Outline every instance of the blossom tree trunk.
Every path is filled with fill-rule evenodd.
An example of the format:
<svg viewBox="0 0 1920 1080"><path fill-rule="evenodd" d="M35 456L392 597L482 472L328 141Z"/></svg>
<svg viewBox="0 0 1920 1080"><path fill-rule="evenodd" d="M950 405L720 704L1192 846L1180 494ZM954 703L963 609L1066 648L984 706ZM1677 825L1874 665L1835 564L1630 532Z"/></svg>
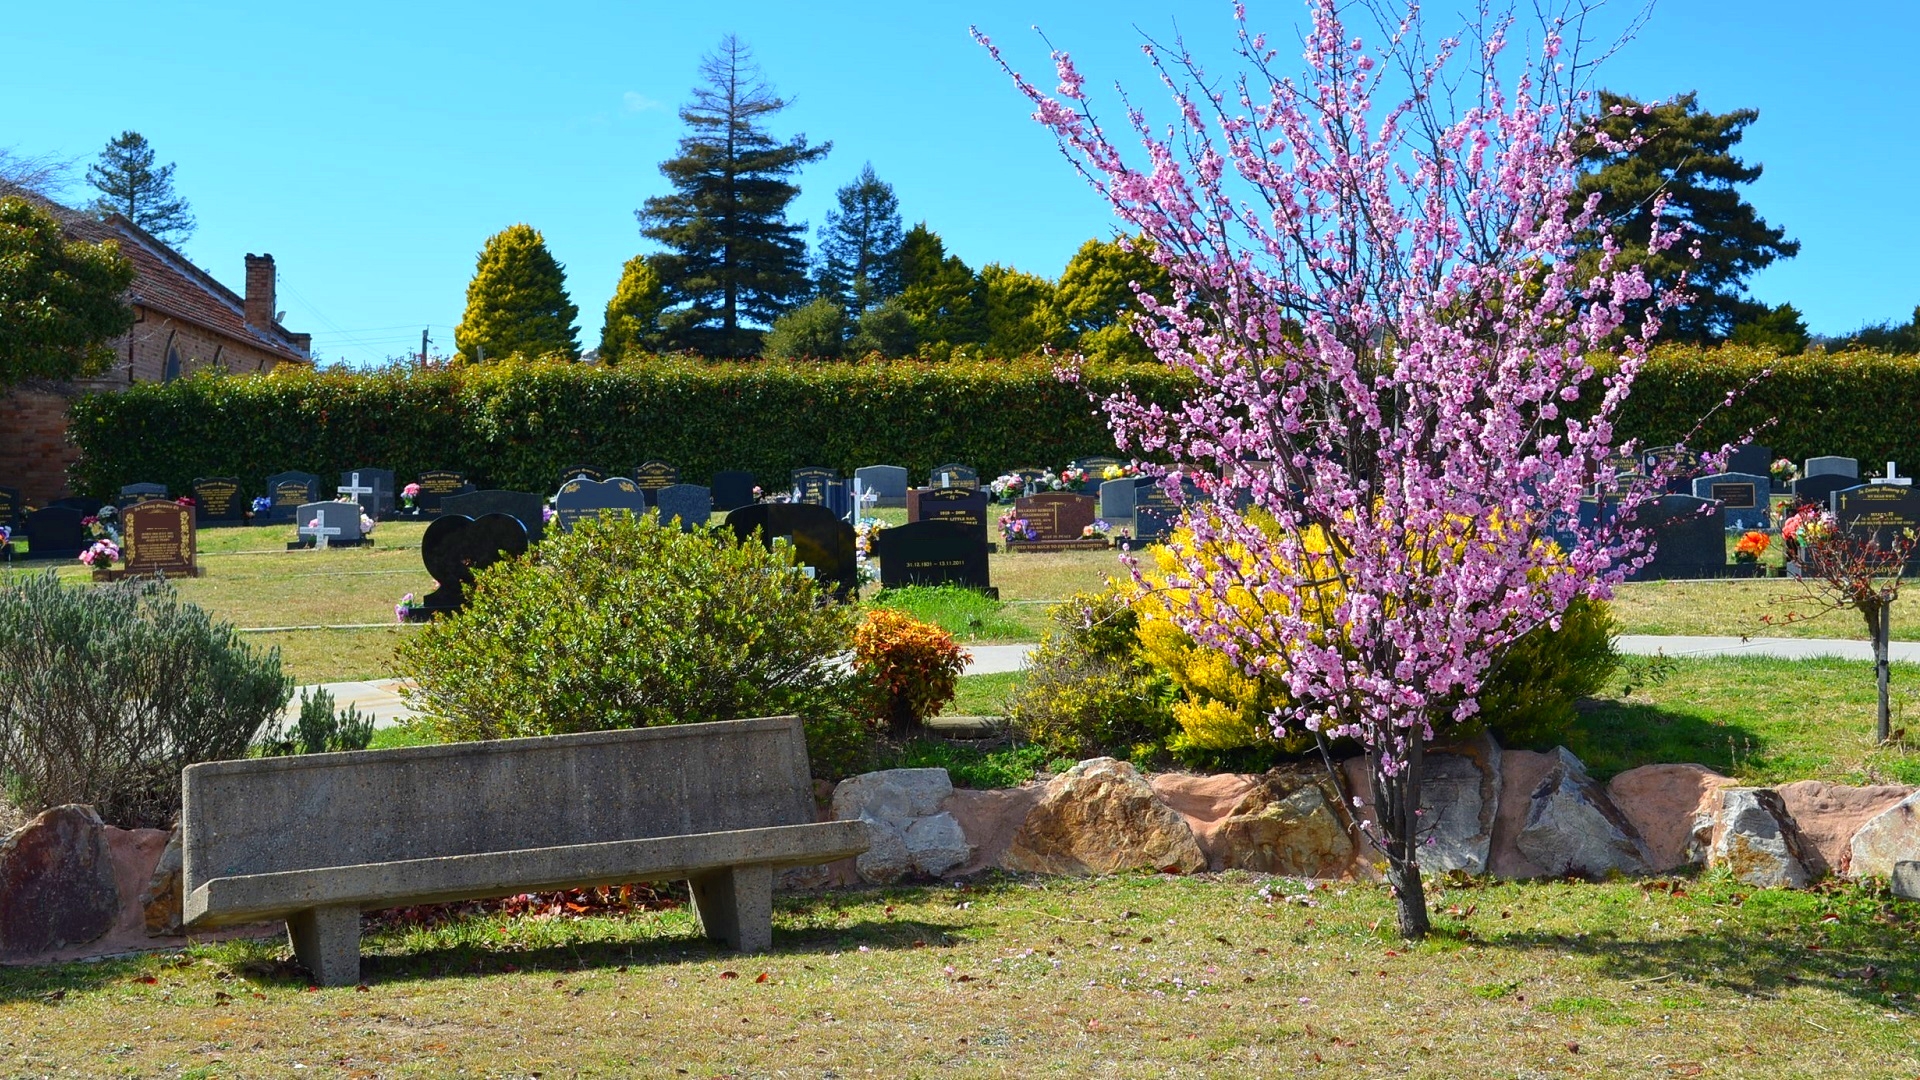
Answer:
<svg viewBox="0 0 1920 1080"><path fill-rule="evenodd" d="M1170 408L1119 395L1103 402L1120 447L1162 461L1162 488L1185 508L1185 526L1167 582L1181 629L1255 677L1281 680L1288 698L1271 717L1276 729L1358 739L1366 748L1380 849L1398 900L1400 931L1416 939L1430 928L1419 868L1425 743L1474 714L1481 680L1511 644L1540 624L1555 624L1574 597L1601 598L1650 555L1634 517L1665 479L1623 487L1614 514L1583 523L1580 509L1612 455L1637 451L1613 430L1662 313L1681 297L1655 294L1638 267L1622 265L1576 189L1581 141L1609 138L1592 124L1585 0L1546 17L1527 56L1508 48L1513 15L1482 12L1456 36L1428 38L1417 3L1369 28L1371 44L1342 21L1346 11L1380 15L1387 5L1310 0L1301 72L1282 73L1280 55L1234 8L1239 27L1232 72L1211 72L1181 41L1142 48L1172 99L1172 122L1157 123L1131 98L1121 106L1138 153L1125 152L1099 117L1082 76L1065 52L1051 54L1058 85L1048 92L1021 76L993 43L976 31L1068 156L1172 280L1170 303L1139 287L1135 328L1161 361L1191 375L1193 391ZM1670 248L1679 233L1655 230L1650 249Z"/></svg>

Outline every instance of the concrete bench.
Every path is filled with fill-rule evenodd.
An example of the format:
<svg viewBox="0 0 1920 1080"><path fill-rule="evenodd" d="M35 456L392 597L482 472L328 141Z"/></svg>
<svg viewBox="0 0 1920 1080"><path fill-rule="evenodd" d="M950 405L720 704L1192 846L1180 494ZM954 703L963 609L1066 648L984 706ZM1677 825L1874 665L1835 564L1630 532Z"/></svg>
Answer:
<svg viewBox="0 0 1920 1080"><path fill-rule="evenodd" d="M802 724L792 716L376 751L211 762L184 771L183 841L184 920L196 930L284 918L296 956L322 986L352 985L359 980L359 916L363 910L651 880L687 879L704 934L745 952L771 948L771 887L776 868L819 864L867 850L867 827L860 821L816 822Z"/></svg>

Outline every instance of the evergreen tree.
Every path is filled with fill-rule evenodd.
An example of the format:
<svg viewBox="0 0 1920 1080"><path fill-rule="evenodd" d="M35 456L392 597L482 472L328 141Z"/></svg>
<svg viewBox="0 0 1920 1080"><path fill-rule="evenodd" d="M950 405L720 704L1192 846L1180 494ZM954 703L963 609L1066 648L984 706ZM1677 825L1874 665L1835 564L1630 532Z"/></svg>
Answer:
<svg viewBox="0 0 1920 1080"><path fill-rule="evenodd" d="M503 360L515 355L531 359L558 354L576 360L580 352L574 324L579 309L568 299L563 268L548 251L541 233L526 224L516 224L489 238L477 261L476 272L468 287L466 312L455 332L456 349L469 360Z"/></svg>
<svg viewBox="0 0 1920 1080"><path fill-rule="evenodd" d="M1166 272L1148 256L1145 239L1136 239L1125 247L1119 239L1105 241L1090 239L1076 252L1063 271L1055 290L1054 313L1074 338L1075 349L1092 358L1148 361L1153 355L1132 327L1133 316L1142 310L1133 287L1136 283L1161 302L1171 300L1171 287Z"/></svg>
<svg viewBox="0 0 1920 1080"><path fill-rule="evenodd" d="M175 195L172 183L175 164L155 167L155 153L142 134L129 130L109 142L87 172L87 181L100 193L92 208L101 215L117 213L155 237L171 245L183 244L197 227L188 203Z"/></svg>
<svg viewBox="0 0 1920 1080"><path fill-rule="evenodd" d="M759 331L805 298L809 292L804 223L788 223L785 210L800 190L788 177L828 153L831 143L809 146L803 134L781 143L766 132L764 120L788 105L766 84L746 45L729 34L700 67L704 80L680 115L691 131L679 141L679 154L659 167L675 192L650 198L636 214L644 235L669 249L653 261L671 308L662 319L666 345L716 355L751 355L759 346Z"/></svg>
<svg viewBox="0 0 1920 1080"><path fill-rule="evenodd" d="M113 241L94 244L69 241L58 219L29 198L0 197L0 391L26 378L65 379L97 373L113 360L107 344L133 327L134 313L121 297L134 281L135 269Z"/></svg>
<svg viewBox="0 0 1920 1080"><path fill-rule="evenodd" d="M1864 326L1853 333L1830 342L1831 350L1859 349L1903 355L1920 354L1920 306L1916 306L1909 322L1897 324L1889 320Z"/></svg>
<svg viewBox="0 0 1920 1080"><path fill-rule="evenodd" d="M899 258L904 235L897 201L892 188L878 178L869 162L855 180L837 191L837 207L828 211L825 225L820 229L819 293L839 300L849 319L857 319L863 311L898 294L901 288Z"/></svg>
<svg viewBox="0 0 1920 1080"><path fill-rule="evenodd" d="M902 290L898 300L911 323L922 354L944 359L956 347L984 342L986 334L986 311L977 276L960 258L946 254L942 239L922 222L906 232L900 251Z"/></svg>
<svg viewBox="0 0 1920 1080"><path fill-rule="evenodd" d="M1735 326L1730 337L1732 344L1776 349L1781 355L1794 355L1804 352L1810 342L1810 336L1801 313L1789 302L1770 308L1761 306L1758 316Z"/></svg>
<svg viewBox="0 0 1920 1080"><path fill-rule="evenodd" d="M1616 265L1642 264L1658 292L1688 275L1694 298L1664 318L1660 339L1704 343L1726 339L1736 324L1759 317L1768 309L1743 296L1746 279L1778 258L1795 256L1800 245L1762 219L1737 188L1760 179L1762 166L1747 164L1732 154L1746 127L1758 118L1757 110L1741 109L1719 115L1699 110L1696 93L1687 93L1652 109L1624 95L1604 90L1600 95L1601 129L1617 141L1639 132L1646 140L1636 148L1614 151L1590 139L1582 155L1590 170L1581 178L1577 198L1600 192L1601 231L1612 236L1623 253ZM1691 234L1674 248L1650 256L1647 251L1656 196L1668 195L1668 223L1683 221ZM1599 232L1588 243L1588 260L1598 260ZM1690 259L1687 249L1697 239L1700 258Z"/></svg>
<svg viewBox="0 0 1920 1080"><path fill-rule="evenodd" d="M1047 279L996 264L988 264L979 273L980 290L985 306L985 335L982 343L989 357L1010 358L1038 352L1047 346L1060 344L1066 335L1064 322L1052 313L1055 285Z"/></svg>
<svg viewBox="0 0 1920 1080"><path fill-rule="evenodd" d="M858 357L877 355L884 358L900 358L914 355L920 343L912 319L900 297L895 297L867 309L860 317L854 332L844 350L847 355Z"/></svg>
<svg viewBox="0 0 1920 1080"><path fill-rule="evenodd" d="M666 299L659 278L647 256L635 256L626 262L615 293L607 304L598 356L600 363L611 366L642 356L657 347L660 333L659 320L666 306Z"/></svg>
<svg viewBox="0 0 1920 1080"><path fill-rule="evenodd" d="M846 334L846 318L838 302L828 297L822 296L781 316L765 335L763 353L766 357L776 359L834 359L842 355Z"/></svg>

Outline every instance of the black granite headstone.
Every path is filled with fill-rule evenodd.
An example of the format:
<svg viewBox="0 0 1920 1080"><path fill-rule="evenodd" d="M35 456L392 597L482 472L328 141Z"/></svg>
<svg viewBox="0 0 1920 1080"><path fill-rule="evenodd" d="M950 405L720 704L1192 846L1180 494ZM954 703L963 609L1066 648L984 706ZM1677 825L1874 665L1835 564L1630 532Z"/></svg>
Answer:
<svg viewBox="0 0 1920 1080"><path fill-rule="evenodd" d="M1134 538L1141 543L1158 543L1178 527L1182 509L1162 487L1158 479L1143 477L1138 479L1136 486L1134 517Z"/></svg>
<svg viewBox="0 0 1920 1080"><path fill-rule="evenodd" d="M544 537L544 498L536 493L491 489L443 497L441 504L443 513L463 516L477 520L490 514L504 514L520 521L526 531L529 543L539 543Z"/></svg>
<svg viewBox="0 0 1920 1080"><path fill-rule="evenodd" d="M101 509L109 505L103 500L87 496L71 496L52 501L51 506L76 510L84 517L97 516Z"/></svg>
<svg viewBox="0 0 1920 1080"><path fill-rule="evenodd" d="M87 516L74 508L55 505L27 514L22 532L28 544L27 559L74 559L91 544L91 539L81 520Z"/></svg>
<svg viewBox="0 0 1920 1080"><path fill-rule="evenodd" d="M599 482L577 476L562 486L555 500L556 524L563 531L570 532L580 519L598 515L605 511L628 511L638 518L649 509L645 495L634 479L618 477Z"/></svg>
<svg viewBox="0 0 1920 1080"><path fill-rule="evenodd" d="M22 494L19 489L7 486L0 486L0 526L12 527L20 523L24 513L24 502Z"/></svg>
<svg viewBox="0 0 1920 1080"><path fill-rule="evenodd" d="M1770 477L1772 463L1774 459L1771 449L1763 444L1749 443L1735 449L1729 456L1724 470L1729 473L1744 473Z"/></svg>
<svg viewBox="0 0 1920 1080"><path fill-rule="evenodd" d="M437 516L443 513L442 503L445 498L475 491L463 473L450 470L431 470L422 473L417 481L420 489L416 504L420 512L427 516Z"/></svg>
<svg viewBox="0 0 1920 1080"><path fill-rule="evenodd" d="M703 485L677 484L660 489L654 494L659 520L663 523L678 519L682 531L689 532L706 527L713 511L713 500L710 490Z"/></svg>
<svg viewBox="0 0 1920 1080"><path fill-rule="evenodd" d="M980 487L979 473L976 469L961 463L951 462L936 467L930 475L929 487L935 488L950 487L961 487L975 489Z"/></svg>
<svg viewBox="0 0 1920 1080"><path fill-rule="evenodd" d="M440 586L422 599L422 606L430 612L455 611L466 603L466 590L474 581L474 573L503 559L523 555L529 546L526 530L518 519L504 514L489 514L477 519L444 513L427 527L422 539L422 560L427 571Z"/></svg>
<svg viewBox="0 0 1920 1080"><path fill-rule="evenodd" d="M1809 504L1827 508L1831 507L1831 497L1837 492L1860 486L1859 478L1839 473L1826 473L1798 478L1790 484L1791 500L1796 507Z"/></svg>
<svg viewBox="0 0 1920 1080"><path fill-rule="evenodd" d="M1644 581L1725 577L1731 574L1726 545L1726 532L1722 517L1701 512L1711 500L1685 495L1664 495L1642 506L1633 522L1635 526L1649 530L1654 556L1629 580Z"/></svg>
<svg viewBox="0 0 1920 1080"><path fill-rule="evenodd" d="M756 501L753 492L757 481L754 473L742 470L724 470L713 474L711 489L715 509L724 513Z"/></svg>
<svg viewBox="0 0 1920 1080"><path fill-rule="evenodd" d="M338 498L358 502L364 514L377 521L392 518L396 507L395 473L391 470L368 467L342 471L337 489Z"/></svg>
<svg viewBox="0 0 1920 1080"><path fill-rule="evenodd" d="M909 522L936 521L961 524L974 529L983 548L989 543L990 501L986 493L977 489L953 487L917 489L910 491L908 504Z"/></svg>
<svg viewBox="0 0 1920 1080"><path fill-rule="evenodd" d="M598 466L582 464L575 464L561 470L560 481L563 485L566 481L582 476L597 482L606 480L609 474L607 470Z"/></svg>
<svg viewBox="0 0 1920 1080"><path fill-rule="evenodd" d="M198 526L244 524L250 501L238 477L204 477L193 480L191 491L195 506L196 522Z"/></svg>
<svg viewBox="0 0 1920 1080"><path fill-rule="evenodd" d="M645 494L649 506L657 505L657 494L660 489L679 483L679 467L661 461L653 460L644 463L635 470L634 479Z"/></svg>
<svg viewBox="0 0 1920 1080"><path fill-rule="evenodd" d="M757 534L770 549L779 537L790 537L800 564L814 568L816 580L834 591L839 599L852 599L858 587L858 569L855 532L852 525L837 518L825 507L802 503L773 503L742 506L729 513L724 524L743 542Z"/></svg>
<svg viewBox="0 0 1920 1080"><path fill-rule="evenodd" d="M123 486L120 490L118 505L123 508L143 502L169 499L169 490L164 484L154 483L136 483Z"/></svg>
<svg viewBox="0 0 1920 1080"><path fill-rule="evenodd" d="M1865 484L1838 491L1831 496L1831 509L1838 526L1857 535L1869 537L1875 545L1884 549L1891 549L1906 531L1920 532L1920 492L1908 485ZM1920 545L1916 545L1914 552L1908 563L1910 569L1920 562Z"/></svg>
<svg viewBox="0 0 1920 1080"><path fill-rule="evenodd" d="M1079 488L1080 493L1098 497L1099 487L1104 481L1103 471L1110 466L1124 466L1126 462L1110 454L1075 459L1071 464L1071 468L1085 469L1088 475Z"/></svg>
<svg viewBox="0 0 1920 1080"><path fill-rule="evenodd" d="M992 593L989 572L988 549L983 537L970 525L954 521L924 520L880 530L874 536L875 553L880 563L880 578L883 588L896 588L911 585L955 585Z"/></svg>
<svg viewBox="0 0 1920 1080"><path fill-rule="evenodd" d="M827 504L827 489L829 484L841 481L839 470L819 466L806 466L790 471L791 486L799 491L799 502L823 506Z"/></svg>
<svg viewBox="0 0 1920 1080"><path fill-rule="evenodd" d="M266 480L266 496L271 503L265 524L289 524L294 522L301 506L319 501L319 479L315 474L293 471L268 476Z"/></svg>
<svg viewBox="0 0 1920 1080"><path fill-rule="evenodd" d="M1672 494L1691 494L1693 486L1692 476L1699 471L1698 456L1689 450L1685 451L1673 446L1662 446L1648 449L1641 454L1640 459L1642 470L1647 475L1653 475L1657 467L1664 463L1672 463L1672 471L1664 483L1665 492Z"/></svg>

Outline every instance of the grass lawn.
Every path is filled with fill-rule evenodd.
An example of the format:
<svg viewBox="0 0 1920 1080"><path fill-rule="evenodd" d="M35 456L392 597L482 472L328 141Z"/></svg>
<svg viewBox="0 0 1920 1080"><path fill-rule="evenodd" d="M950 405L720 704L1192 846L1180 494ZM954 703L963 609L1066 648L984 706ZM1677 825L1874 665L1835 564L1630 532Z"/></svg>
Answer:
<svg viewBox="0 0 1920 1080"><path fill-rule="evenodd" d="M1413 947L1393 938L1391 900L1380 886L1305 887L1239 873L1200 879L1129 876L1093 881L992 878L980 883L784 896L776 902L774 953L741 957L698 940L685 907L615 916L509 918L487 915L369 934L364 987L309 991L280 941L225 943L169 954L38 969L0 969L0 1049L19 1074L332 1077L481 1075L654 1076L1340 1076L1379 1072L1422 1077L1513 1076L1913 1076L1920 1068L1913 1010L1920 907L1849 886L1807 892L1755 891L1718 880L1445 887L1430 894L1438 933Z"/></svg>

